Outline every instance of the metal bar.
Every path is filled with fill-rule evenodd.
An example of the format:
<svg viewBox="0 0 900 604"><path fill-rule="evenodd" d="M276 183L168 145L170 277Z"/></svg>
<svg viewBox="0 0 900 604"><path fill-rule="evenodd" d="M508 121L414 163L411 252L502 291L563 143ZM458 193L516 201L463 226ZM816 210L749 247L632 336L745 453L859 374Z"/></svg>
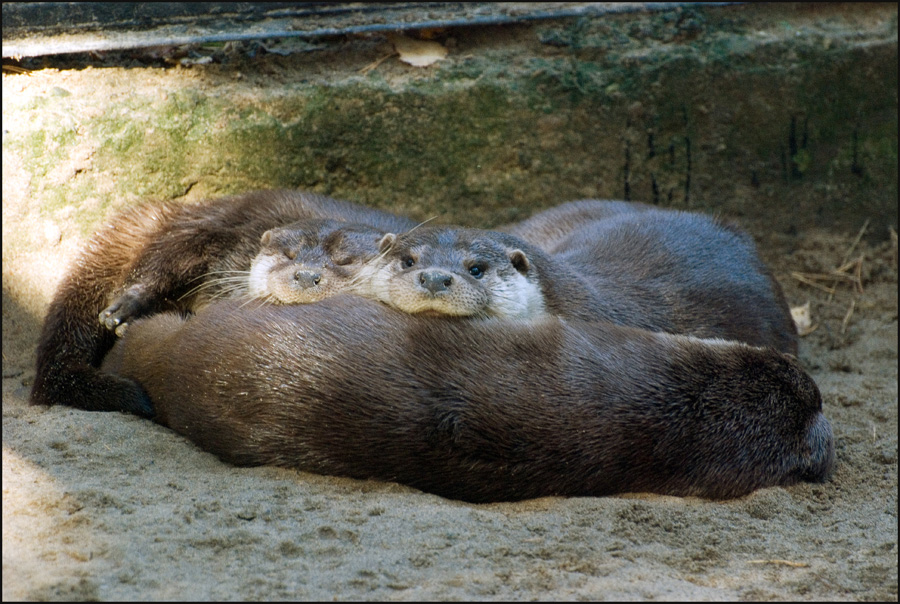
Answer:
<svg viewBox="0 0 900 604"><path fill-rule="evenodd" d="M301 3L162 3L64 2L27 3L2 3L2 57L22 57L147 47L287 37L315 38L356 33L473 25L493 25L537 20L638 11L656 11L694 4L720 5L729 3L663 2L526 2L522 3L490 2Z"/></svg>

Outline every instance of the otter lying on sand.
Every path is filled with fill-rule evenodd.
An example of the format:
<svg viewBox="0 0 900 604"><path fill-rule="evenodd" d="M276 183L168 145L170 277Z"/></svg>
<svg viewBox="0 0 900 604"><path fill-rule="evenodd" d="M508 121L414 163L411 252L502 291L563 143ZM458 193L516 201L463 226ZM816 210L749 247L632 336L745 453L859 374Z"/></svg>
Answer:
<svg viewBox="0 0 900 604"><path fill-rule="evenodd" d="M643 326L672 333L689 334L701 337L722 337L759 346L771 346L783 352L797 355L798 337L788 304L779 283L760 259L753 238L735 224L701 214L655 208L646 204L620 201L584 200L564 204L539 213L526 220L502 229L539 247L581 277L613 305L617 303L646 322ZM627 325L639 325L634 319L627 317L618 321Z"/></svg>
<svg viewBox="0 0 900 604"><path fill-rule="evenodd" d="M142 204L115 217L92 237L50 303L37 350L37 370L31 396L32 404L63 404L90 410L124 410L146 416L153 414L149 401L131 381L100 373L97 367L115 340L114 330L133 318L167 309L194 310L235 285L220 277L230 271L240 271L244 280L260 247L260 238L267 230L303 219L334 219L367 225L382 231L407 230L416 224L408 219L343 201L296 191L261 191L189 205L173 203Z"/></svg>
<svg viewBox="0 0 900 604"><path fill-rule="evenodd" d="M240 465L280 465L324 474L395 481L443 496L475 502L513 500L550 495L601 495L637 491L716 498L736 497L761 487L827 479L833 464L833 438L815 383L793 360L770 349L549 317L530 321L434 318L406 314L361 297L341 295L320 304L242 307L235 301L216 302L187 320L170 312L135 321L107 358L103 369L140 383L156 409L156 420L229 462Z"/></svg>
<svg viewBox="0 0 900 604"><path fill-rule="evenodd" d="M471 229L417 228L407 219L350 203L298 192L270 190L188 206L166 203L141 205L117 217L95 235L51 303L40 342L32 403L65 404L87 409L129 411L147 416L154 412L147 398L130 382L98 373L97 367L114 340L113 333L131 319L167 309L195 310L217 297L249 294L284 303L307 303L347 290L374 297L410 312L430 311L441 314L537 317L546 312L566 317L603 320L655 330L737 340L796 353L796 334L780 289L756 257L749 237L720 227L704 216L654 210L640 204L595 201L566 204L525 221L522 233L549 238L541 226L555 221L567 227L567 235L555 230L552 256L509 236ZM396 263L429 249L426 263L462 260L470 265L450 266L453 271L465 270L457 284L472 283L467 301L444 294L464 289L445 286L447 276L426 278L421 259L415 269L424 280L406 282ZM506 254L503 278L498 279L466 258L490 250ZM628 231L605 227L631 215L652 217L652 221L627 223ZM705 246L677 245L680 231L671 224L682 226ZM382 256L372 260L376 238L384 231L401 232L381 239ZM644 254L658 235L661 251ZM423 290L433 298L421 305ZM306 262L310 253L322 264Z"/></svg>
<svg viewBox="0 0 900 604"><path fill-rule="evenodd" d="M758 258L750 236L700 215L646 210L619 214L574 227L566 238L558 238L552 255L509 234L475 229L421 226L407 233L386 235L381 242L381 254L361 269L359 280L369 283L353 290L409 313L427 312L458 316L487 316L533 318L549 313L564 317L597 320L669 333L735 340L797 354L797 335L789 308L778 284Z"/></svg>

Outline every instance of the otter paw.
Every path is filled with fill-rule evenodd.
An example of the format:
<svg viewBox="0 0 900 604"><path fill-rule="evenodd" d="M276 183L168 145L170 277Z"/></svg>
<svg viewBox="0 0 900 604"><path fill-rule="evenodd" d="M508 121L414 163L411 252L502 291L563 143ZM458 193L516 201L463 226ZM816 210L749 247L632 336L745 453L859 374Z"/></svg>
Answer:
<svg viewBox="0 0 900 604"><path fill-rule="evenodd" d="M145 294L143 285L136 285L129 288L114 300L111 304L101 311L98 318L100 323L107 329L120 335L120 327L123 333L128 321L143 315L150 305L150 302Z"/></svg>

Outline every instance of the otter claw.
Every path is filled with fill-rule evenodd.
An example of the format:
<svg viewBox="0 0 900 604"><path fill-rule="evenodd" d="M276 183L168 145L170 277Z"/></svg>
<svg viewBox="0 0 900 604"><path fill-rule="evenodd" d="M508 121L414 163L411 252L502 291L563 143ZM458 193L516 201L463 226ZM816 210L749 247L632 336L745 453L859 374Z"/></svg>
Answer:
<svg viewBox="0 0 900 604"><path fill-rule="evenodd" d="M115 329L120 323L120 319L112 314L115 312L110 308L102 310L98 317L100 324L104 326L111 331Z"/></svg>
<svg viewBox="0 0 900 604"><path fill-rule="evenodd" d="M122 325L127 322L128 318L122 310L120 305L111 305L99 313L99 323L109 331L115 331Z"/></svg>
<svg viewBox="0 0 900 604"><path fill-rule="evenodd" d="M124 327L130 319L139 317L148 310L149 304L143 286L136 285L129 288L99 313L99 322L107 329L121 335L124 331Z"/></svg>

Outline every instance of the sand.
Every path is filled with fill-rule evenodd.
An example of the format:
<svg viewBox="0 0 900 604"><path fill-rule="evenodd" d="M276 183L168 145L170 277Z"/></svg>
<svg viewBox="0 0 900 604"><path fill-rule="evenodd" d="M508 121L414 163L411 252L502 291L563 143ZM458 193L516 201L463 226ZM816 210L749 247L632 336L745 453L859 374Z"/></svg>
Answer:
<svg viewBox="0 0 900 604"><path fill-rule="evenodd" d="M633 494L602 498L551 498L473 506L394 484L320 476L283 469L231 467L161 426L128 415L28 406L35 332L15 298L4 288L3 429L3 599L51 600L228 599L508 599L897 600L897 243L858 244L850 256L862 258L862 294L850 283L839 283L834 296L799 282L791 272L823 272L839 266L856 235L811 231L792 237L755 233L793 306L809 301L815 330L802 340L800 357L821 388L836 437L837 469L831 482L767 489L727 502ZM70 257L50 267L30 266L48 280L57 281ZM4 258L4 271L22 271L26 260Z"/></svg>

